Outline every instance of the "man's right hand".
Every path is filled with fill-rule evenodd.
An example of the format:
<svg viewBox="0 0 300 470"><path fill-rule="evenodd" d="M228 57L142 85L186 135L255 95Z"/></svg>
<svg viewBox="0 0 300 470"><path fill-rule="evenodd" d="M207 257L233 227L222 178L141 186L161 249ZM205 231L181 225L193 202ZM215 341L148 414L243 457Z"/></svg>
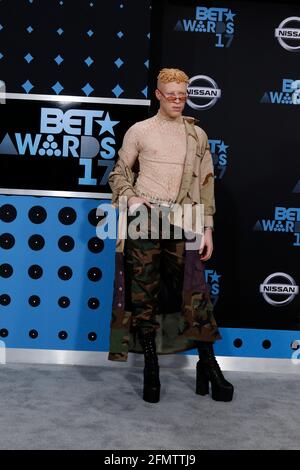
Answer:
<svg viewBox="0 0 300 470"><path fill-rule="evenodd" d="M151 204L146 198L134 196L132 196L128 199L127 204L128 202L128 208L129 208L135 204L136 204L136 206L143 204L147 205L150 209L152 207Z"/></svg>

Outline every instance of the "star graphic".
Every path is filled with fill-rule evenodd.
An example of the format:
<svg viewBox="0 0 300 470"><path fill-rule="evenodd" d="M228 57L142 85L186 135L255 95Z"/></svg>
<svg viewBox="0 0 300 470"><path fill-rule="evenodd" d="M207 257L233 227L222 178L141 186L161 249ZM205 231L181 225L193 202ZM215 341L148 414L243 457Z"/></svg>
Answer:
<svg viewBox="0 0 300 470"><path fill-rule="evenodd" d="M224 141L221 141L221 145L218 145L220 153L221 152L222 152L226 153L227 149L229 146L224 144Z"/></svg>
<svg viewBox="0 0 300 470"><path fill-rule="evenodd" d="M96 120L97 123L100 124L101 128L99 134L100 135L107 131L108 132L113 135L115 135L113 127L121 121L113 121L110 119L109 112L106 113L105 119L101 120Z"/></svg>
<svg viewBox="0 0 300 470"><path fill-rule="evenodd" d="M235 14L233 14L230 9L228 13L225 13L226 18L227 22L229 20L233 21L233 17L237 15Z"/></svg>
<svg viewBox="0 0 300 470"><path fill-rule="evenodd" d="M215 270L214 274L211 275L211 282L219 282L219 277L220 279L221 275L217 275Z"/></svg>

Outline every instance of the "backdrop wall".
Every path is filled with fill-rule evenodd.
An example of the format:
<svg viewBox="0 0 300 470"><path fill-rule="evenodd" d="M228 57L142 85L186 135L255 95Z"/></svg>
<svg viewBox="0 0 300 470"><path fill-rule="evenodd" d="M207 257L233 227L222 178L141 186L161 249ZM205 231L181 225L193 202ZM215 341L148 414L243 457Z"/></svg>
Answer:
<svg viewBox="0 0 300 470"><path fill-rule="evenodd" d="M217 345L217 354L230 357L277 358L286 359L296 357L299 323L299 273L300 219L299 198L300 185L298 160L299 142L298 122L300 81L298 62L300 51L300 8L296 5L265 2L184 2L172 0L156 1L83 1L78 2L49 0L43 1L1 1L0 12L0 78L6 85L6 101L0 108L0 214L0 336L3 346L17 350L95 352L107 352L114 264L114 242L96 238L97 207L111 200L107 177L117 156L124 132L132 123L156 113L157 105L152 98L158 71L164 66L183 68L191 78L185 114L195 116L208 135L214 160L216 185L215 248L213 257L206 265L206 274L224 340Z"/></svg>

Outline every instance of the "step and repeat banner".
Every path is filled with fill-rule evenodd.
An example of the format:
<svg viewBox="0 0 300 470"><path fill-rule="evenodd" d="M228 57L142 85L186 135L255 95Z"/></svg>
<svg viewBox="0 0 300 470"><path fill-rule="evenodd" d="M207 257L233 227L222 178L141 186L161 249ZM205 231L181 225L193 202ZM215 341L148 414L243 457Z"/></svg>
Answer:
<svg viewBox="0 0 300 470"><path fill-rule="evenodd" d="M189 96L184 113L196 117L208 135L215 168L216 206L214 242L215 248L213 257L206 265L206 272L215 306L216 317L221 326L240 328L295 330L300 328L299 264L300 256L300 139L299 127L300 107L300 6L295 2L191 1L164 0L153 3L153 32L158 31L153 47L150 91L155 89L156 71L163 67L177 67L184 70L190 78L188 92Z"/></svg>
<svg viewBox="0 0 300 470"><path fill-rule="evenodd" d="M218 354L228 356L291 357L291 343L297 339L300 319L298 284L300 239L299 104L300 10L296 3L203 1L131 0L88 1L52 0L1 0L0 5L0 94L6 87L6 95L0 97L0 346L32 350L107 351L114 275L115 240L100 240L96 235L97 207L110 201L108 175L113 166L125 132L134 122L144 119L157 112L157 103L152 99L158 72L163 66L183 68L191 78L185 114L195 116L208 135L214 161L216 186L215 251L205 270L224 340L215 347Z"/></svg>
<svg viewBox="0 0 300 470"><path fill-rule="evenodd" d="M99 218L95 212L100 205L110 203L111 190L108 184L108 176L114 165L125 131L135 122L148 117L149 105L147 95L150 37L150 2L111 0L107 1L33 0L2 0L0 4L0 93L7 92L0 96L0 347L34 350L31 356L25 359L40 360L40 353L35 350L107 351L114 276L115 240L102 240L97 237L96 228ZM54 356L54 361L66 361L66 357Z"/></svg>

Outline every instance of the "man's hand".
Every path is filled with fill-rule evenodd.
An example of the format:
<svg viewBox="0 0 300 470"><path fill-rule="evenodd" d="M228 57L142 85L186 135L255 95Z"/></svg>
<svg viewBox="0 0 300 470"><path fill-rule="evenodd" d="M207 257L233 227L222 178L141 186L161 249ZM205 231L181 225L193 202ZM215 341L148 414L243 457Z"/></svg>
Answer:
<svg viewBox="0 0 300 470"><path fill-rule="evenodd" d="M139 205L144 204L151 208L152 207L149 201L145 198L141 197L132 196L127 200L128 208L129 208L132 206L136 205L137 208L138 206ZM134 209L134 208L135 207L131 208Z"/></svg>
<svg viewBox="0 0 300 470"><path fill-rule="evenodd" d="M206 261L211 258L213 250L213 246L212 231L210 228L204 230L204 235L202 238L202 240L199 251L200 253L200 257L201 261Z"/></svg>

